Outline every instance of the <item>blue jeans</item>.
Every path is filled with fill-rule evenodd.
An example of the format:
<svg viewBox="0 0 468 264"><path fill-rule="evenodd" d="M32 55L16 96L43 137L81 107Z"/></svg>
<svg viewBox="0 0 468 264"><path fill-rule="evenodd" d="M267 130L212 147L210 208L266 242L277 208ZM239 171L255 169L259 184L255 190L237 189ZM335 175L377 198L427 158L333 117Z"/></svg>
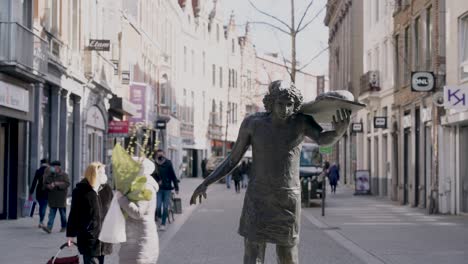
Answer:
<svg viewBox="0 0 468 264"><path fill-rule="evenodd" d="M37 200L39 207L39 215L40 219L39 220L40 224L42 224L45 217L47 207L48 203L47 199L39 199Z"/></svg>
<svg viewBox="0 0 468 264"><path fill-rule="evenodd" d="M172 190L159 190L157 194L157 202L156 217L158 217L162 219L162 220L161 224L165 226L166 222L168 215L168 211L170 203L171 194ZM161 218L161 209L163 209L162 216Z"/></svg>
<svg viewBox="0 0 468 264"><path fill-rule="evenodd" d="M226 184L227 188L230 188L231 184L232 175L230 174L225 178L226 180Z"/></svg>
<svg viewBox="0 0 468 264"><path fill-rule="evenodd" d="M65 228L67 227L66 208L62 208L52 207L49 210L49 219L47 227L51 230L52 230L56 214L57 210L59 210L61 222L61 228Z"/></svg>

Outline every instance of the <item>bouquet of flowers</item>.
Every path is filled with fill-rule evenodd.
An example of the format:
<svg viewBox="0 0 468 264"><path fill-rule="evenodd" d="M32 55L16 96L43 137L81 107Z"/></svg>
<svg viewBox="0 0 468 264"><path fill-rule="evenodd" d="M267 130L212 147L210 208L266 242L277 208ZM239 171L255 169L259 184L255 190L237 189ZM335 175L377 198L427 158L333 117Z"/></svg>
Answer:
<svg viewBox="0 0 468 264"><path fill-rule="evenodd" d="M144 173L142 167L143 160L139 162L138 158L132 158L118 143L114 148L112 154L112 162L113 174L115 182L115 188L119 191L124 195L131 201L135 202L143 200L149 201L152 197L152 194L150 190L146 189L146 176L142 175Z"/></svg>

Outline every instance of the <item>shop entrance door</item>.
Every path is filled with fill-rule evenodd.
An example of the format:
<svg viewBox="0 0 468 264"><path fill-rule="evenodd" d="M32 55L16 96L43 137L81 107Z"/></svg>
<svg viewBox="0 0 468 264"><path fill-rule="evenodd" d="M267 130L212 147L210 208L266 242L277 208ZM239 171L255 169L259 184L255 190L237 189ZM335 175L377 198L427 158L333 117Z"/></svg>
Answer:
<svg viewBox="0 0 468 264"><path fill-rule="evenodd" d="M410 171L410 165L411 149L410 140L411 134L411 130L407 128L404 132L404 143L403 150L404 148L403 162L403 169L404 167L403 176L403 204L408 204L409 192L408 183Z"/></svg>
<svg viewBox="0 0 468 264"><path fill-rule="evenodd" d="M7 214L6 213L8 192L7 183L6 168L5 164L7 163L7 159L6 154L7 153L6 136L7 127L6 123L0 123L0 178L0 190L1 194L0 195L0 219L6 219Z"/></svg>
<svg viewBox="0 0 468 264"><path fill-rule="evenodd" d="M460 167L460 205L460 210L464 213L468 213L468 162L466 162L468 158L468 126L464 126L460 128L460 161L459 159Z"/></svg>

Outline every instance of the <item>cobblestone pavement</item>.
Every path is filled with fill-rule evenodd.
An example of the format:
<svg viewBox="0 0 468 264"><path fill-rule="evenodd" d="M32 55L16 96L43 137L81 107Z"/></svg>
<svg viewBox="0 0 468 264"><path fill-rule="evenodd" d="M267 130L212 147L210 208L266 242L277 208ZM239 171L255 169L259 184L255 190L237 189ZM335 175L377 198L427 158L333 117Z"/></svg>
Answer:
<svg viewBox="0 0 468 264"><path fill-rule="evenodd" d="M336 195L328 195L326 216L322 218L319 204L303 210L301 231L300 258L301 263L333 264L382 263L395 264L438 263L463 264L468 258L468 218L461 216L427 216L423 210L398 205L373 197L353 196L350 189L341 188ZM233 189L227 190L224 184L216 184L209 188L208 199L198 206L189 206L189 198L192 192L201 181L200 179L182 179L180 196L183 201L183 214L176 215L176 219L165 232L159 233L161 253L158 264L242 264L243 248L243 240L237 233L238 224L244 195L235 193ZM65 242L64 233L58 233L58 216L54 233L49 235L37 229L37 215L34 219L28 218L10 221L0 221L0 263L22 263L27 264L44 263L57 252L59 245ZM268 245L266 263L276 263L274 246ZM114 254L106 258L106 263L118 263L118 245ZM75 249L68 249L62 252L66 255L77 254Z"/></svg>

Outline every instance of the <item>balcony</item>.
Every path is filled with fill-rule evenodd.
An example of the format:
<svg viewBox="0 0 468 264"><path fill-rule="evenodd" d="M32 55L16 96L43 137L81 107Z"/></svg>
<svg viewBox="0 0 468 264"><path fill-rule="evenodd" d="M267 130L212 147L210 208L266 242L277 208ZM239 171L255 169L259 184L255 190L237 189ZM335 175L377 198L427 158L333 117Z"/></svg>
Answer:
<svg viewBox="0 0 468 264"><path fill-rule="evenodd" d="M37 77L47 74L48 68L48 43L29 29L15 22L0 22L0 70L9 72L12 74L27 77L31 79L37 79Z"/></svg>

